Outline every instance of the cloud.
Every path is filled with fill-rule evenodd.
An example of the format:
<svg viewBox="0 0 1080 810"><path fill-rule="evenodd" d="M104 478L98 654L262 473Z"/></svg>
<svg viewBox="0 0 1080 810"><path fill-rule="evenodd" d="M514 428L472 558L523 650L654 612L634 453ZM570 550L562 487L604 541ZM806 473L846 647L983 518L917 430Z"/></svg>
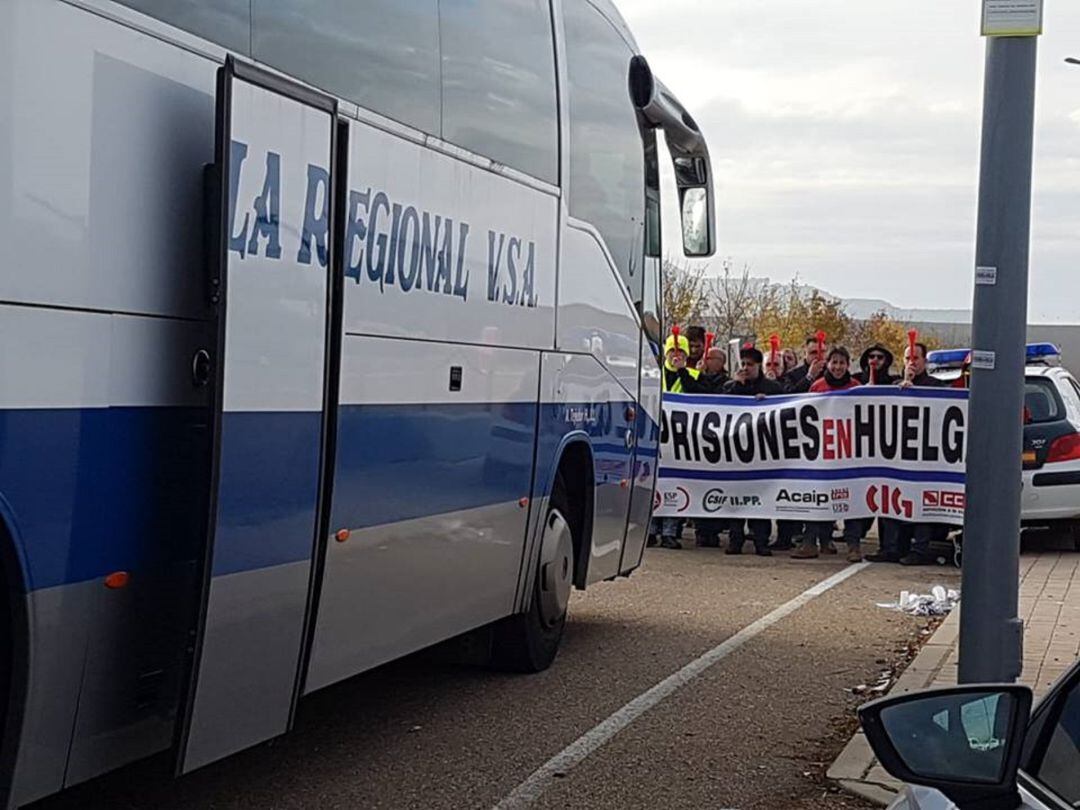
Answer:
<svg viewBox="0 0 1080 810"><path fill-rule="evenodd" d="M751 264L757 274L783 280L796 276L840 295L883 297L902 307L968 307L971 299L981 114L984 41L978 34L978 3L911 3L907 0L852 3L847 0L664 0L621 0L619 5L654 70L689 108L709 140L718 197L718 235L721 253ZM1080 67L1064 66L1063 57L1080 48L1080 9L1074 4L1058 4L1047 10L1046 35L1040 40L1032 243L1031 319L1077 321L1080 281ZM665 211L667 244L678 238L677 210Z"/></svg>

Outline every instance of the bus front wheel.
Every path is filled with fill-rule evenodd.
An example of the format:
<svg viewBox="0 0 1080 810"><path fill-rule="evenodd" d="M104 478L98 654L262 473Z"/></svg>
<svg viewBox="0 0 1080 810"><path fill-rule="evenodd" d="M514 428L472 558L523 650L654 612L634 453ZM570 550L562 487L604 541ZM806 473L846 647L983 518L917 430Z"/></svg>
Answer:
<svg viewBox="0 0 1080 810"><path fill-rule="evenodd" d="M541 536L540 557L533 585L532 597L527 612L509 617L496 625L493 649L493 662L499 668L517 672L539 672L549 667L556 656L565 626L568 603L574 575L574 538L564 484L560 475L550 498Z"/></svg>

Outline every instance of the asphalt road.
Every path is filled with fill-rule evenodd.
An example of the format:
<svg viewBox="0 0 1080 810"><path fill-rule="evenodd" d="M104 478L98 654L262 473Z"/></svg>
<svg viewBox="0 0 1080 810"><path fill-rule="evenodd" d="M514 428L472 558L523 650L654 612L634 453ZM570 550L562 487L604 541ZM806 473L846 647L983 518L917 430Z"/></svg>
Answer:
<svg viewBox="0 0 1080 810"><path fill-rule="evenodd" d="M168 761L161 757L138 763L40 803L37 808L492 808L516 791L539 767L651 688L781 606L847 567L840 556L800 562L785 558L727 557L717 550L689 548L683 551L648 550L644 566L628 580L602 584L574 597L562 652L551 670L535 676L512 676L415 656L321 691L303 702L294 732L177 780L168 777ZM826 591L801 603L630 722L573 766L549 775L529 792L533 807L858 808L867 806L829 791L821 774L854 730L853 709L862 700L852 688L872 683L904 656L926 622L875 607L900 592L960 581L953 568L908 569L880 564L864 567Z"/></svg>

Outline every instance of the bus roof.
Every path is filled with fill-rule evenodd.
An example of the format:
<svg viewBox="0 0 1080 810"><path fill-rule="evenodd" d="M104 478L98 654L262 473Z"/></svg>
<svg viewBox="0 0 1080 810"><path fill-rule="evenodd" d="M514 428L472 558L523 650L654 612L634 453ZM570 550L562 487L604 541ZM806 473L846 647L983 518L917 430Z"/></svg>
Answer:
<svg viewBox="0 0 1080 810"><path fill-rule="evenodd" d="M585 0L590 4L610 22L623 38L634 53L639 54L640 50L629 28L613 0Z"/></svg>

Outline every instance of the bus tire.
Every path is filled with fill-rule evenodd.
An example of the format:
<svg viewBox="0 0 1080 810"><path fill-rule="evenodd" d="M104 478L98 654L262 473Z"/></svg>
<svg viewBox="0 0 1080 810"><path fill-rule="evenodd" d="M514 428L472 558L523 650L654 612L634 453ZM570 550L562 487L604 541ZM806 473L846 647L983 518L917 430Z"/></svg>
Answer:
<svg viewBox="0 0 1080 810"><path fill-rule="evenodd" d="M533 673L547 669L555 659L564 632L569 596L573 581L575 548L569 506L560 474L550 497L541 535L540 556L528 610L502 620L495 627L492 652L492 663L497 668L512 672Z"/></svg>

